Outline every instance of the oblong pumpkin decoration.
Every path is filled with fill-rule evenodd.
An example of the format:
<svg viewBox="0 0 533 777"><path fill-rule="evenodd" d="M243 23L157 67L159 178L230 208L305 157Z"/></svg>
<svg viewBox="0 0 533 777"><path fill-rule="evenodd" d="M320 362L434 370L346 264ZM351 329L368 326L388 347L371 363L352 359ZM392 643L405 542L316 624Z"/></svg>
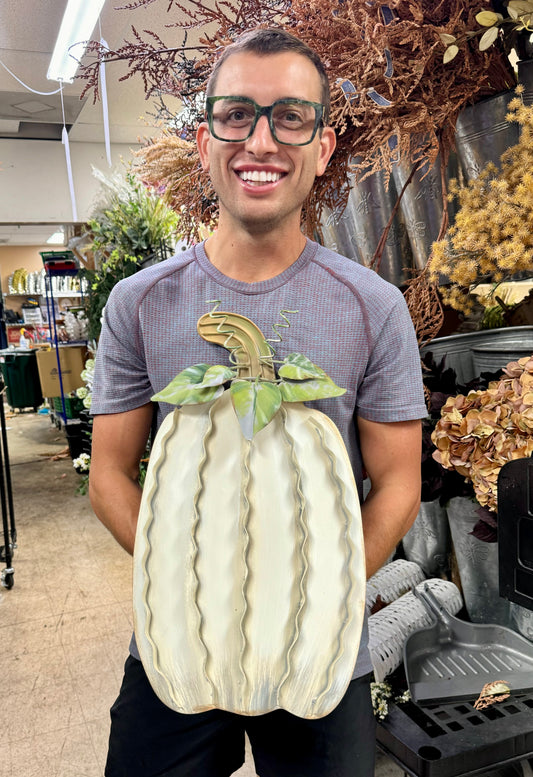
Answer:
<svg viewBox="0 0 533 777"><path fill-rule="evenodd" d="M144 487L134 553L134 612L136 641L145 670L157 695L169 707L185 714L216 708L253 716L281 708L301 717L316 718L326 715L339 703L350 680L357 655L364 614L365 586L364 550L359 500L350 462L337 426L325 415L300 403L283 402L270 421L248 439L244 435L228 389L209 403L183 405L165 418L154 442ZM277 385L268 345L253 323L232 313L211 313L199 320L201 336L229 347L239 367L239 378L258 369L264 381ZM243 324L253 335L255 356L238 335ZM240 345L228 340L228 327L232 327Z"/></svg>

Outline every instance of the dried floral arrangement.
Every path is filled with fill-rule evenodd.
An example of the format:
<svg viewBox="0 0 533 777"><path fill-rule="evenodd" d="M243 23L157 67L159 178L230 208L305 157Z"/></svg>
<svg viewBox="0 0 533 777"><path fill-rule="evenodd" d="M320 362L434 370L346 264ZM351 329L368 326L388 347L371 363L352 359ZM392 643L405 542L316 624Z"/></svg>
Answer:
<svg viewBox="0 0 533 777"><path fill-rule="evenodd" d="M509 104L508 120L518 122L521 127L520 141L502 155L500 172L491 162L478 178L470 181L465 187L460 187L457 181L450 181L450 198L457 197L460 205L455 221L442 240L433 244L429 268L430 280L437 282L440 275L446 276L450 284L441 287L442 301L467 314L471 312L474 304L473 290L477 284L489 282L498 284L519 271L531 271L533 261L533 106L524 106L520 98L516 97ZM519 86L516 91L520 94L523 88Z"/></svg>
<svg viewBox="0 0 533 777"><path fill-rule="evenodd" d="M94 59L81 70L88 87L98 94L99 62L121 60L128 66L123 78L142 77L147 97L166 93L180 98L187 110L181 123L171 122L165 135L139 156L139 171L146 181L165 188L170 202L182 212L183 226L188 237L195 238L198 224L211 222L217 208L209 182L201 171L193 146L175 146L172 133L192 142L194 128L202 113L197 104L218 51L242 32L257 26L283 26L316 49L328 68L332 90L332 123L338 134L338 146L327 171L317 182L305 209L305 229L309 235L319 227L321 211L326 204L332 211L345 204L348 194L348 172L351 167L360 177L379 169L389 172L399 157L418 165L434 162L440 149L443 165L453 141L455 122L459 111L471 101L513 86L515 79L508 62L495 45L487 52L469 44L461 48L452 67L443 62L447 34L461 38L472 28L479 5L471 0L391 0L385 5L358 0L343 3L336 0L249 0L211 4L195 0L167 0L170 30L183 32L183 44L170 47L155 33L146 29L141 33L132 28L132 39L116 50L106 50L95 42L88 48ZM200 46L187 47L187 31L194 28L201 31ZM149 5L157 0L137 0L123 7L127 10ZM168 166L170 153L183 176ZM169 120L162 98L160 114L164 122Z"/></svg>
<svg viewBox="0 0 533 777"><path fill-rule="evenodd" d="M432 440L437 449L432 456L446 469L454 469L472 483L478 503L487 509L481 515L485 530L485 536L475 535L490 541L495 539L497 506L497 480L500 469L508 461L529 457L533 452L533 357L525 357L515 362L511 362L505 367L501 379L489 383L488 388L448 398L441 410L441 416L432 434Z"/></svg>
<svg viewBox="0 0 533 777"><path fill-rule="evenodd" d="M494 2L495 10L483 10L476 14L475 18L479 27L466 33L462 38L451 35L443 36L443 41L448 45L444 55L444 62L451 62L460 51L460 47L470 42L474 38L479 38L478 45L480 50L486 50L498 41L502 46L505 52L509 54L513 48L521 53L521 49L527 45L524 34L530 35L533 30L533 0L509 0L505 4L501 2ZM509 15L505 17L496 9L502 5Z"/></svg>

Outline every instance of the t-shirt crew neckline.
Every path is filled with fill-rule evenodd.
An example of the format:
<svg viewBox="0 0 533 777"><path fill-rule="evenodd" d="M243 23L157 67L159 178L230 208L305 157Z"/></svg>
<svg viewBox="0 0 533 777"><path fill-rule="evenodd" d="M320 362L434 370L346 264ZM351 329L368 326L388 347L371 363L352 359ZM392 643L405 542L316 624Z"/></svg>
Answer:
<svg viewBox="0 0 533 777"><path fill-rule="evenodd" d="M207 256L203 242L194 246L195 259L204 271L208 275L220 285L244 294L260 294L274 290L282 286L307 265L315 255L319 246L306 238L306 246L296 261L281 273L267 280L251 283L233 279L223 274L212 264Z"/></svg>

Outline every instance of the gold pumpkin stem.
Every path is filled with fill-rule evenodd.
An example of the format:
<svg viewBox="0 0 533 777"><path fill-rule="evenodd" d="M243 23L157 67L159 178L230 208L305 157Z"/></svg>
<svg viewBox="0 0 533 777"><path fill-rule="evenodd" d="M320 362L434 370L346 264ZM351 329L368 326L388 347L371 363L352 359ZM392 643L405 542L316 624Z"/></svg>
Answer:
<svg viewBox="0 0 533 777"><path fill-rule="evenodd" d="M238 369L238 378L251 378L260 377L265 380L275 380L276 376L272 360L272 351L259 328L249 319L239 314L220 311L212 312L203 315L198 321L197 326L198 333L204 340L220 345L229 350Z"/></svg>

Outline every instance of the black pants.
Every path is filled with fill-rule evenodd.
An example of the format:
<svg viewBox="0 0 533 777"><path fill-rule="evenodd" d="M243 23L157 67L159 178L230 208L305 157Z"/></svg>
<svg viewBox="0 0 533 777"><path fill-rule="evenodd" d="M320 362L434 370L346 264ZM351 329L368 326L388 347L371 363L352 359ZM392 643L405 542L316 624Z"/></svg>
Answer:
<svg viewBox="0 0 533 777"><path fill-rule="evenodd" d="M244 763L244 733L248 734L252 747L257 773L262 777L374 777L375 725L370 696L370 675L351 682L343 699L329 715L315 720L302 719L282 710L258 716L244 716L219 710L189 715L177 713L164 705L154 693L146 677L141 663L130 656L126 662L124 679L119 696L111 710L112 723L105 777L228 777Z"/></svg>

